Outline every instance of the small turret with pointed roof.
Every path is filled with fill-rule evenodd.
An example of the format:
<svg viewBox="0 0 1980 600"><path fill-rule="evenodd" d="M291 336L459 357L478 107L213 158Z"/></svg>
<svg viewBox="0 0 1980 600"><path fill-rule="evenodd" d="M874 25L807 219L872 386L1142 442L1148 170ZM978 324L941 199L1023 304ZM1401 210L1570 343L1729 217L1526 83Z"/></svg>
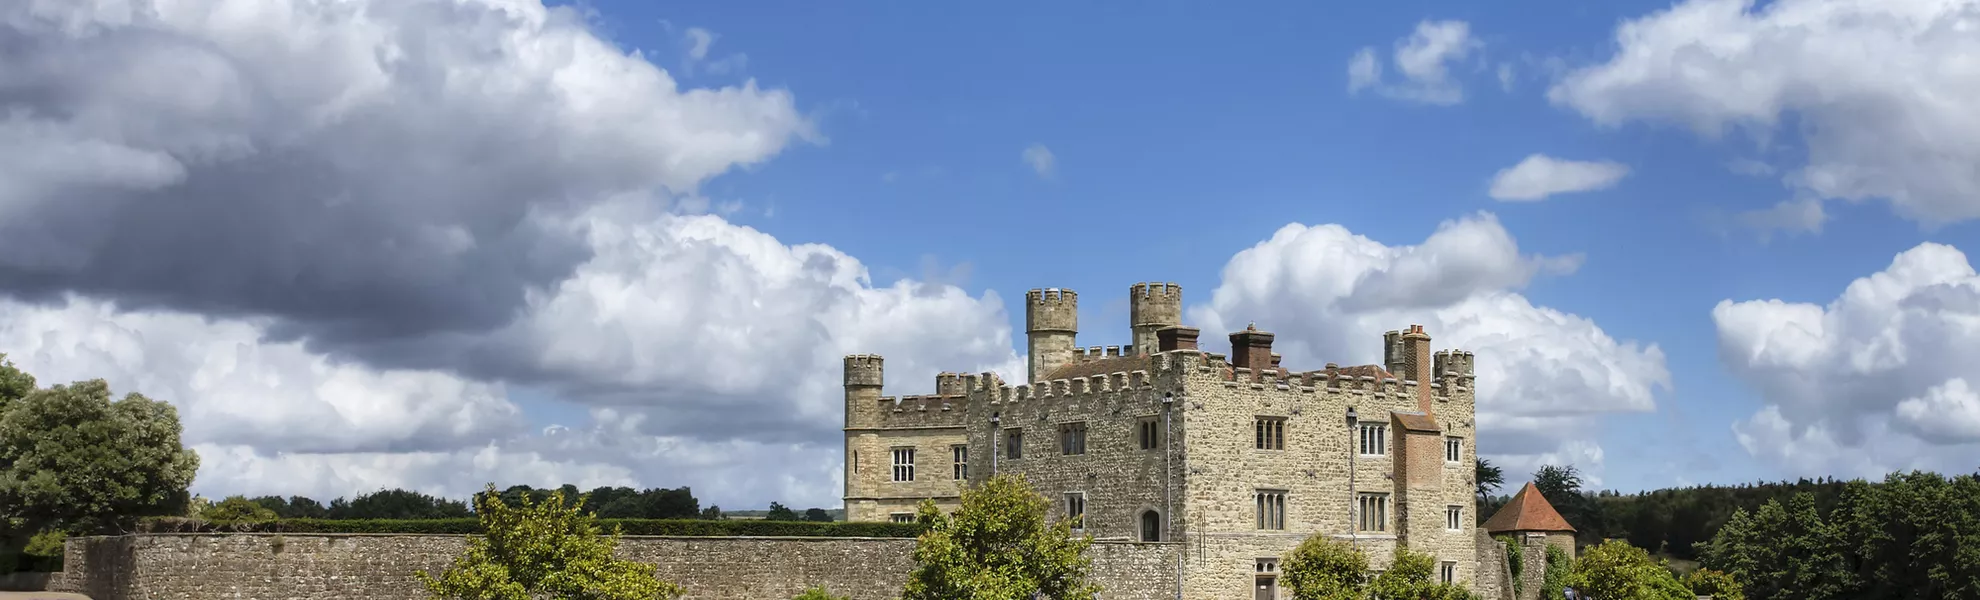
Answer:
<svg viewBox="0 0 1980 600"><path fill-rule="evenodd" d="M1503 534L1544 536L1548 542L1562 547L1572 557L1575 553L1574 540L1575 528L1566 521L1530 480L1510 500L1481 526L1489 533L1495 536Z"/></svg>

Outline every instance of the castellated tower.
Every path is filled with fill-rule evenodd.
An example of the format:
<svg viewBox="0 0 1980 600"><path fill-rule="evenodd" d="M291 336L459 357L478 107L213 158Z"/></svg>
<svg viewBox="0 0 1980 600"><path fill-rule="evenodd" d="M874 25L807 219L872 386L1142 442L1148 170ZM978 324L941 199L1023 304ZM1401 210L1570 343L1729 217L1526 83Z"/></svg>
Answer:
<svg viewBox="0 0 1980 600"><path fill-rule="evenodd" d="M845 438L847 454L844 467L844 479L845 495L849 497L861 496L863 486L859 485L858 452L862 436L877 439L872 430L881 426L880 402L884 381L884 358L878 355L857 354L844 356L843 379L845 402Z"/></svg>
<svg viewBox="0 0 1980 600"><path fill-rule="evenodd" d="M1151 355L1160 351L1157 331L1167 327L1181 326L1182 287L1174 283L1143 282L1131 286L1130 305L1133 353L1139 355Z"/></svg>
<svg viewBox="0 0 1980 600"><path fill-rule="evenodd" d="M1034 289L1027 292L1026 315L1028 346L1028 381L1035 384L1041 382L1052 371L1073 361L1077 348L1077 294L1069 289Z"/></svg>

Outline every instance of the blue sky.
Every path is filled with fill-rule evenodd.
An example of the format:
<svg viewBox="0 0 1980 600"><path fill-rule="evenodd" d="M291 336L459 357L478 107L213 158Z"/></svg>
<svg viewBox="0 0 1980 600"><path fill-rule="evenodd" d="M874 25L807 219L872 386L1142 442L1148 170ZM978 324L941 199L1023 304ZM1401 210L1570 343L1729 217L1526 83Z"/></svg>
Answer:
<svg viewBox="0 0 1980 600"><path fill-rule="evenodd" d="M1127 342L1125 287L1140 280L1182 283L1190 322L1212 339L1251 321L1279 333L1291 368L1373 361L1381 331L1423 321L1437 340L1480 352L1482 450L1520 479L1536 464L1573 462L1602 487L1624 490L1821 475L1872 476L1898 468L1967 469L1980 444L1980 372L1957 358L1980 348L1980 282L1965 257L1980 210L1980 118L1943 99L1980 96L1980 78L1963 66L1980 50L1959 25L1980 20L1980 2L1821 0L1643 2L831 4L784 2L370 3L350 12L276 1L237 15L200 0L130 18L63 7L0 9L27 51L13 118L0 124L0 151L36 148L1 171L0 280L0 352L50 383L94 377L176 403L205 462L197 492L341 495L395 485L460 496L490 480L548 485L693 485L704 501L736 506L837 503L838 355L871 351L889 356L889 393L925 393L936 370L1012 370L1023 350L1023 291L1042 286L1080 290L1084 346ZM101 162L90 170L56 170L50 147ZM60 73L124 74L109 88Z"/></svg>

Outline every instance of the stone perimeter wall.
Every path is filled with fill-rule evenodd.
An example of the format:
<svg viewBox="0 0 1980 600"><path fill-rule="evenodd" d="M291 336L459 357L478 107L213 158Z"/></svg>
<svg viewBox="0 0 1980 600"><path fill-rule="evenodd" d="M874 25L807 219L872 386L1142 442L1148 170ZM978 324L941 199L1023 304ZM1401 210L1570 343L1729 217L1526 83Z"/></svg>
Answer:
<svg viewBox="0 0 1980 600"><path fill-rule="evenodd" d="M291 534L153 534L125 536L75 538L66 542L65 570L50 582L49 591L82 593L96 600L415 600L426 596L413 574L443 570L467 545L467 536L429 535ZM914 540L894 538L754 538L626 536L620 543L619 556L658 565L659 575L686 588L688 600L787 599L816 584L858 600L897 599L913 566ZM1105 588L1100 599L1149 600L1174 597L1177 544L1095 542L1091 550L1094 581Z"/></svg>

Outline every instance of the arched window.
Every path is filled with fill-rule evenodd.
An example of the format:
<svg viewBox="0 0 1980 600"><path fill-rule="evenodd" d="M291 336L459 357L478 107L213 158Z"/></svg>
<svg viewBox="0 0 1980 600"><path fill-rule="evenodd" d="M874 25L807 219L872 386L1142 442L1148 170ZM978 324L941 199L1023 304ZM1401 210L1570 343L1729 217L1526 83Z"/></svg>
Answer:
<svg viewBox="0 0 1980 600"><path fill-rule="evenodd" d="M1156 542L1161 541L1161 520L1159 512L1151 510L1141 513L1141 541L1148 542Z"/></svg>

